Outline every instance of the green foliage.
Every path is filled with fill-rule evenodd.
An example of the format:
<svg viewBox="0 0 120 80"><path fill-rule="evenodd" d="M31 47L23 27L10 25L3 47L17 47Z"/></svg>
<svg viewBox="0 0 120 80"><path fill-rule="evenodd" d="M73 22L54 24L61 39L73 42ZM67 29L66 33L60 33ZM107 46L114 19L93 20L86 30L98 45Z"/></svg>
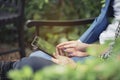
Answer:
<svg viewBox="0 0 120 80"><path fill-rule="evenodd" d="M80 35L79 31L81 31L80 27L75 26L71 27L59 27L61 26L57 27L55 26L53 27L42 27L42 29L40 29L40 35L39 36L47 41L55 46L59 43L70 40L74 40L78 39Z"/></svg>
<svg viewBox="0 0 120 80"><path fill-rule="evenodd" d="M94 0L62 0L26 0L25 7L25 18L26 20L30 19L39 20L69 20L78 19L94 17L98 16L98 15L100 11L101 6L101 2L99 0L96 2ZM57 29L58 28L51 27L53 28L45 28L41 27L40 30L41 34L40 36L50 42L54 44L55 45L60 42L70 40L78 39L79 37L88 27L84 26L79 29L73 26L71 26L75 28L67 28L61 27ZM1 35L0 38L2 41L11 41L16 40L16 35L9 32L9 30L14 29L16 32L14 25L13 26L12 24L13 28L12 29L9 25L10 29L7 28L9 27L4 27L4 29L1 29L0 32ZM34 35L34 31L33 27L32 29L25 28L25 39L27 43L25 44L30 44L29 42L33 41L31 37ZM1 10L5 7L4 6L0 6ZM58 35L59 33L59 31L61 31L60 35ZM9 34L11 34L10 36L6 36ZM50 32L54 32L54 33L48 33ZM11 10L9 11L13 11L15 10ZM94 4L93 4L94 2L96 3ZM44 33L45 37L43 35ZM57 32L56 34L55 31ZM50 31L48 30L50 29Z"/></svg>
<svg viewBox="0 0 120 80"><path fill-rule="evenodd" d="M29 67L25 67L21 70L13 70L9 72L9 77L13 80L120 80L120 76L119 78L120 72L120 67L119 69L120 63L119 65L120 59L120 49L119 45L120 39L117 39L115 42L115 44L113 48L113 53L112 51L111 57L110 57L107 59L106 60L96 57L89 59L86 60L84 64L78 63L77 62L77 67L78 68L74 69L68 66L52 65L54 66L47 67L34 73L33 74ZM94 50L92 52L100 53L99 52L99 51L94 49L96 48L94 47L90 49ZM103 50L104 48L103 44L102 46L99 47L102 47Z"/></svg>
<svg viewBox="0 0 120 80"><path fill-rule="evenodd" d="M59 19L64 20L76 19L81 18L79 19L84 18L95 17L99 14L101 6L101 1L94 2L96 1L92 0L71 0L73 1L65 0L33 0L29 1L29 0L26 3L26 15L27 19L31 19L32 17L32 19L49 20L61 20ZM96 2L95 3L95 4L92 3Z"/></svg>
<svg viewBox="0 0 120 80"><path fill-rule="evenodd" d="M105 0L101 0L102 6L103 8L105 5Z"/></svg>
<svg viewBox="0 0 120 80"><path fill-rule="evenodd" d="M1 43L5 42L9 44L13 42L16 42L17 38L17 28L15 28L13 24L9 24L11 25L1 26L0 27L0 43ZM8 35L9 33L9 37Z"/></svg>
<svg viewBox="0 0 120 80"><path fill-rule="evenodd" d="M94 44L94 45L87 49L87 51L88 51L90 55L97 57L98 56L102 53L103 53L107 50L108 46L108 44L104 45L102 45ZM93 49L94 49L94 50L93 51Z"/></svg>
<svg viewBox="0 0 120 80"><path fill-rule="evenodd" d="M13 79L11 80L32 80L33 71L32 71L30 67L26 66L21 70L14 70L16 71L13 70L9 72L9 76Z"/></svg>
<svg viewBox="0 0 120 80"><path fill-rule="evenodd" d="M99 1L96 2L93 0L62 0L30 0L32 1L27 0L26 3L26 7L25 11L26 19L43 20L70 20L86 18L97 17L100 12L101 5L101 1L97 0ZM59 26L60 27L52 26L40 26L40 37L44 39L50 43L54 45L56 45L61 42L70 40L74 40L78 39L83 32L87 29L89 25L83 25L81 26L72 26L71 28L67 27L63 27ZM30 37L34 35L34 34L32 30L27 29L26 36L26 42L30 42L34 39ZM94 2L96 3L94 4L93 4Z"/></svg>

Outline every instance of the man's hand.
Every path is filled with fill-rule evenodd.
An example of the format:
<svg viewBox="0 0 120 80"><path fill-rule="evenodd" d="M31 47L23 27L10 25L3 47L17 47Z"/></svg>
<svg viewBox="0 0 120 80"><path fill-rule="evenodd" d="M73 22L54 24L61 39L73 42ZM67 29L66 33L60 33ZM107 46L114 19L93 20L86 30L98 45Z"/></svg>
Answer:
<svg viewBox="0 0 120 80"><path fill-rule="evenodd" d="M77 65L71 58L64 56L57 55L56 58L52 58L52 61L60 65L67 65L73 68L76 68Z"/></svg>
<svg viewBox="0 0 120 80"><path fill-rule="evenodd" d="M77 67L76 66L76 64L71 58L64 56L58 55L60 54L58 53L63 51L56 48L56 52L54 56L56 58L52 58L52 61L58 64L63 65L68 65L73 68Z"/></svg>
<svg viewBox="0 0 120 80"><path fill-rule="evenodd" d="M61 56L62 55L66 56L66 55L70 57L77 56L81 57L85 56L89 56L88 55L86 52L86 48L90 46L89 44L82 43L78 41L67 41L69 42L65 42L58 44L56 48L59 50L63 50L58 52Z"/></svg>

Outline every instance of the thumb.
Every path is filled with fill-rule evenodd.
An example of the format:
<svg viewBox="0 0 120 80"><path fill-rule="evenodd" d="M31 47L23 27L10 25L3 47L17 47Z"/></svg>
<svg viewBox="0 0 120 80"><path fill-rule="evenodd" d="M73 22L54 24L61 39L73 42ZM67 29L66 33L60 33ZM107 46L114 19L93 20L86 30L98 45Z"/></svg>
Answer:
<svg viewBox="0 0 120 80"><path fill-rule="evenodd" d="M55 53L53 53L53 55L56 59L59 58L59 54Z"/></svg>
<svg viewBox="0 0 120 80"><path fill-rule="evenodd" d="M58 64L59 62L59 60L54 58L52 58L52 60L53 62Z"/></svg>

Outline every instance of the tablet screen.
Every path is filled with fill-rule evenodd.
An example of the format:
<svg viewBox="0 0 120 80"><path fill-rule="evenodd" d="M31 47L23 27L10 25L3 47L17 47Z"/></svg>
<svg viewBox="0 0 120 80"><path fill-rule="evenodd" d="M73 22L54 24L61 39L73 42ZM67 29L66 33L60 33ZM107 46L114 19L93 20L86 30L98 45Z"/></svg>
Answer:
<svg viewBox="0 0 120 80"><path fill-rule="evenodd" d="M34 48L35 46L42 51L49 55L53 57L53 53L55 52L55 46L51 44L45 40L37 36L36 36L31 44Z"/></svg>

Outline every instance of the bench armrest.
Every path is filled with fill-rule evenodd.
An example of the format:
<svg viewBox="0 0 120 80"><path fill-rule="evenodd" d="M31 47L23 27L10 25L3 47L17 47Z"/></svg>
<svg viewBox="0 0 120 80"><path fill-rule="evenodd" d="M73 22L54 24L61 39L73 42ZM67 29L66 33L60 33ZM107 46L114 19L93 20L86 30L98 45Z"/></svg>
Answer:
<svg viewBox="0 0 120 80"><path fill-rule="evenodd" d="M35 27L44 26L69 26L82 25L88 24L93 22L94 18L90 18L88 19L84 19L70 20L29 20L26 22L26 26L28 27L37 26Z"/></svg>

